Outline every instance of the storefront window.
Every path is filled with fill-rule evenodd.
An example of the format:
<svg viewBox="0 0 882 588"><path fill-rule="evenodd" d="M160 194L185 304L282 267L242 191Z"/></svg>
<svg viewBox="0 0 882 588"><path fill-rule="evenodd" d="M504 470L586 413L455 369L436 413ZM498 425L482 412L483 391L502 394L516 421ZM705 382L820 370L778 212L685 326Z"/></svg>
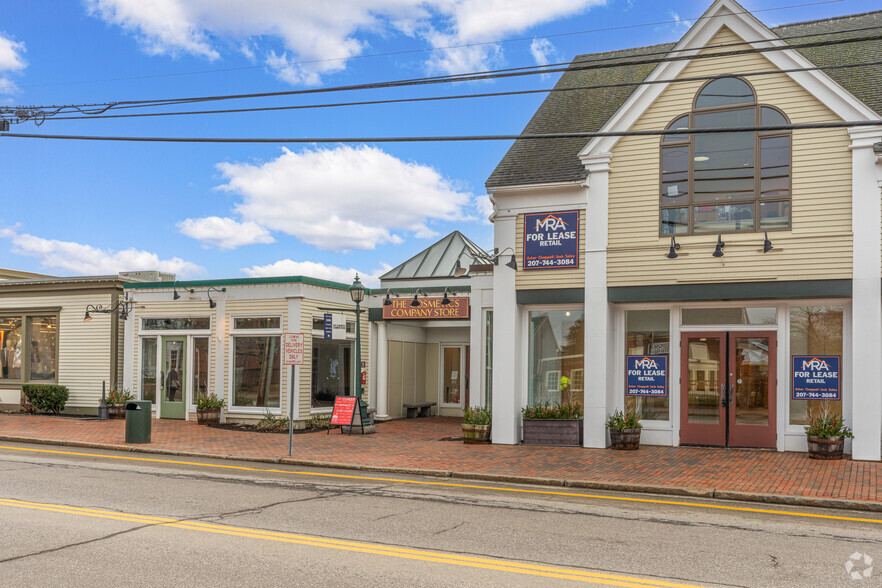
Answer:
<svg viewBox="0 0 882 588"><path fill-rule="evenodd" d="M0 377L4 380L21 380L23 335L22 328L22 318L18 316L13 317L5 316L0 318L0 366L2 370Z"/></svg>
<svg viewBox="0 0 882 588"><path fill-rule="evenodd" d="M38 381L56 380L57 338L57 316L51 315L49 316L33 316L27 317L30 340L30 380Z"/></svg>
<svg viewBox="0 0 882 588"><path fill-rule="evenodd" d="M176 318L146 318L142 319L142 330L206 330L210 329L210 317L197 317L193 318L185 317L178 317Z"/></svg>
<svg viewBox="0 0 882 588"><path fill-rule="evenodd" d="M234 368L233 405L239 407L280 408L280 336L234 336L233 340L234 352Z"/></svg>
<svg viewBox="0 0 882 588"><path fill-rule="evenodd" d="M313 344L312 365L311 408L328 408L333 407L336 396L351 396L351 342L337 342L314 339Z"/></svg>
<svg viewBox="0 0 882 588"><path fill-rule="evenodd" d="M155 403L156 387L157 381L156 376L157 338L143 338L141 341L141 377L140 381L141 399Z"/></svg>
<svg viewBox="0 0 882 588"><path fill-rule="evenodd" d="M207 396L209 392L209 339L206 337L193 337L193 398L194 400L200 396Z"/></svg>
<svg viewBox="0 0 882 588"><path fill-rule="evenodd" d="M281 325L281 317L261 317L251 318L248 317L244 318L234 318L234 329L278 329Z"/></svg>
<svg viewBox="0 0 882 588"><path fill-rule="evenodd" d="M682 325L700 326L705 325L773 325L777 323L777 311L775 307L730 307L726 308L686 308L682 310Z"/></svg>
<svg viewBox="0 0 882 588"><path fill-rule="evenodd" d="M839 306L802 306L790 308L790 355L842 355L843 347L843 308ZM790 424L802 425L807 423L808 418L825 414L842 416L842 402L826 400L794 400L790 398ZM842 388L840 379L840 395Z"/></svg>
<svg viewBox="0 0 882 588"><path fill-rule="evenodd" d="M485 312L485 352L484 356L485 364L485 402L484 406L489 409L492 407L492 381L493 359L493 340L492 336L493 330L493 311L489 310Z"/></svg>
<svg viewBox="0 0 882 588"><path fill-rule="evenodd" d="M558 403L573 402L583 404L584 398L583 388L576 389L574 381L581 386L584 381L584 311L580 309L564 310L530 311L530 354L529 375L530 379L529 404Z"/></svg>
<svg viewBox="0 0 882 588"><path fill-rule="evenodd" d="M669 310L631 310L626 312L626 355L663 355L668 357L668 392L664 397L644 396L625 396L625 402L626 411L635 413L640 419L669 421L670 373L670 333Z"/></svg>

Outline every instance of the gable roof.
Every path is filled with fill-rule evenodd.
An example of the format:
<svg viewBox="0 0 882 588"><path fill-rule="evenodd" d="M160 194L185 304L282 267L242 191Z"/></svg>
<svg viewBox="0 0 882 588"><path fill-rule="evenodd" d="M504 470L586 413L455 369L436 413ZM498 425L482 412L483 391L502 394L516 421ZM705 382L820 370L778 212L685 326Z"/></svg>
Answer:
<svg viewBox="0 0 882 588"><path fill-rule="evenodd" d="M585 146L587 139L578 138L516 140L485 183L488 189L505 186L581 181L588 175L578 155ZM524 133L598 132L639 87L625 87L550 92L524 129ZM830 39L843 39L866 35L867 31L827 35L834 32L882 25L882 10L834 18L783 25L770 29L780 37L825 34L822 38L808 37L792 40L795 44ZM874 111L882 114L882 65L825 70L826 74ZM555 86L555 90L586 86L641 82L655 69L656 63L595 69L565 71ZM797 49L800 54L817 66L841 65L848 63L882 61L882 43L876 40ZM664 44L577 56L570 67L598 60L614 64L673 49L677 43Z"/></svg>
<svg viewBox="0 0 882 588"><path fill-rule="evenodd" d="M437 242L383 275L380 280L401 279L420 279L453 277L457 261L464 269L476 260L489 262L489 257L486 252L458 231L454 231Z"/></svg>

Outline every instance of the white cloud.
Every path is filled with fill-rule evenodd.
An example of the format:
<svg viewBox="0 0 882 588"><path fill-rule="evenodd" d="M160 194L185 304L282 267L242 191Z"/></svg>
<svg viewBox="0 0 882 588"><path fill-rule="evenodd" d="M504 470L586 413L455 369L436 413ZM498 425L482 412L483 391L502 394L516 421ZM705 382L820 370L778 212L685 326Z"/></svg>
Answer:
<svg viewBox="0 0 882 588"><path fill-rule="evenodd" d="M363 53L368 42L359 34L370 33L388 36L395 34L421 38L434 47L493 41L537 25L578 14L594 6L603 5L605 0L397 0L334 0L332 10L324 3L313 0L252 0L245 2L230 0L85 0L88 11L93 15L134 35L149 54L173 54L186 53L212 60L220 58L222 47L243 47L243 41L252 41L248 53L260 52L279 78L293 84L317 85L321 76L345 69L347 59ZM445 50L432 55L427 62L428 69L452 73L483 69L500 57L501 49L496 44Z"/></svg>
<svg viewBox="0 0 882 588"><path fill-rule="evenodd" d="M399 159L378 148L340 146L335 148L317 148L294 152L284 149L280 157L262 164L222 163L217 166L228 182L217 188L238 194L242 199L235 207L235 213L244 220L241 225L257 226L291 235L320 249L334 251L373 249L379 244L404 242L400 232L409 232L425 238L438 235L428 225L433 221L462 221L475 220L464 212L474 196L461 190L432 167ZM210 218L183 221L194 226L211 223Z"/></svg>
<svg viewBox="0 0 882 588"><path fill-rule="evenodd" d="M478 215L483 224L490 225L492 224L489 219L494 212L494 206L488 194L475 196L473 203L478 212Z"/></svg>
<svg viewBox="0 0 882 588"><path fill-rule="evenodd" d="M276 241L266 229L253 222L239 222L233 219L213 216L196 219L186 219L176 224L179 230L183 234L200 241L214 245L222 249L234 249L246 245L261 243L272 243Z"/></svg>
<svg viewBox="0 0 882 588"><path fill-rule="evenodd" d="M0 71L5 72L18 72L24 69L27 65L22 55L25 51L24 43L14 41L0 33ZM11 94L16 93L19 89L17 85L6 75L0 75L0 94Z"/></svg>
<svg viewBox="0 0 882 588"><path fill-rule="evenodd" d="M530 50L535 62L539 65L546 65L550 63L550 57L556 57L558 52L555 46L545 38L537 38L532 40Z"/></svg>
<svg viewBox="0 0 882 588"><path fill-rule="evenodd" d="M674 11L669 11L670 16L674 22L673 24L675 28L680 27L687 29L691 28L693 23L689 20L681 19L678 13Z"/></svg>
<svg viewBox="0 0 882 588"><path fill-rule="evenodd" d="M169 259L160 259L156 254L132 248L121 250L105 250L73 242L44 239L28 234L18 233L16 228L0 228L0 237L11 240L13 253L39 259L44 268L57 268L79 275L107 275L116 274L122 271L155 270L174 273L181 277L203 273L205 268L176 257Z"/></svg>
<svg viewBox="0 0 882 588"><path fill-rule="evenodd" d="M317 262L305 261L300 262L289 259L285 259L263 266L253 266L249 268L242 268L242 272L251 277L291 276L300 275L344 283L351 283L358 274L362 283L369 287L379 287L379 277L393 268L384 263L381 268L371 272L359 271L353 268L346 269Z"/></svg>

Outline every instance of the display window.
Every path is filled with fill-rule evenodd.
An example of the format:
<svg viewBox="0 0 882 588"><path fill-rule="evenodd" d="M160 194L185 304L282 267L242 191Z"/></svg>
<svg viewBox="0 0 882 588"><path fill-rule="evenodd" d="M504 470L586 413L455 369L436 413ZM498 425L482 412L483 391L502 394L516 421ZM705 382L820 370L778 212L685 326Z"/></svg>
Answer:
<svg viewBox="0 0 882 588"><path fill-rule="evenodd" d="M584 401L584 324L584 310L579 308L574 309L530 311L529 316L530 331L529 340L529 404L577 403L581 405Z"/></svg>
<svg viewBox="0 0 882 588"><path fill-rule="evenodd" d="M58 317L54 314L16 314L0 312L0 381L23 382L57 382L58 342Z"/></svg>

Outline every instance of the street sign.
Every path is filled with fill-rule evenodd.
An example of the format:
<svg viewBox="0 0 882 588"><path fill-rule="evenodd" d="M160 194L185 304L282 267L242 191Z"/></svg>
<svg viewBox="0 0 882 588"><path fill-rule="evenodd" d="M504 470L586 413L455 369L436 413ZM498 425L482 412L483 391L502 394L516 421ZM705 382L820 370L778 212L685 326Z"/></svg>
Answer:
<svg viewBox="0 0 882 588"><path fill-rule="evenodd" d="M302 333L285 333L283 343L283 365L303 365L304 341L304 337Z"/></svg>

